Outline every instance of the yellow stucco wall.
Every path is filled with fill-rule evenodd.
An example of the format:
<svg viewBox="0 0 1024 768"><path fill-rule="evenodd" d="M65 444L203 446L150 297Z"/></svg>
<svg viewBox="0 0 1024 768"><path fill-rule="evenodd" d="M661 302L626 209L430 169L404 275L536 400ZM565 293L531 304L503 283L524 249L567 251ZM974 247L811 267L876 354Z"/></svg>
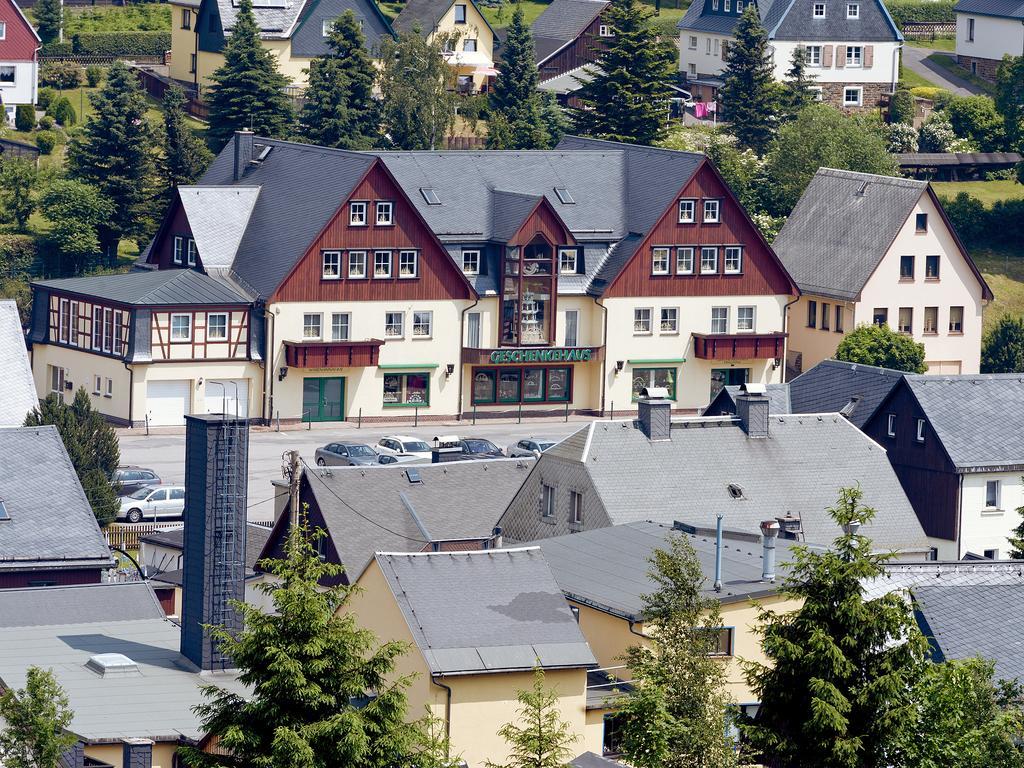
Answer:
<svg viewBox="0 0 1024 768"><path fill-rule="evenodd" d="M123 768L123 747L121 743L110 744L86 745L85 750L86 756L109 764L116 768ZM172 743L158 743L153 745L153 757L152 768L173 768L176 745Z"/></svg>
<svg viewBox="0 0 1024 768"><path fill-rule="evenodd" d="M104 415L123 420L131 418L128 411L130 374L121 360L114 358L56 345L34 344L32 351L32 366L37 392L43 398L51 393L50 366L63 367L66 371L65 378L74 384L74 389L62 393L64 400L70 404L79 386L84 386L89 393L92 406ZM101 377L101 395L94 394L96 376ZM107 378L112 381L112 397L105 396Z"/></svg>
<svg viewBox="0 0 1024 768"><path fill-rule="evenodd" d="M493 67L493 50L494 46L493 33L482 16L473 4L466 1L466 22L462 24L455 24L455 3L451 6L438 22L435 28L435 34L457 34L459 38L456 44L456 51L462 51L464 39L471 38L477 40L477 54L484 54L485 63L454 67L458 74L473 74L474 88L478 89L487 81L487 76L474 74L474 70L480 66Z"/></svg>
<svg viewBox="0 0 1024 768"><path fill-rule="evenodd" d="M196 42L196 35L195 30L198 7L191 4L186 4L170 2L171 10L171 62L169 68L169 75L173 79L185 82L194 82L194 76L190 69L190 55L195 52ZM182 29L182 12L187 9L191 12L191 29Z"/></svg>

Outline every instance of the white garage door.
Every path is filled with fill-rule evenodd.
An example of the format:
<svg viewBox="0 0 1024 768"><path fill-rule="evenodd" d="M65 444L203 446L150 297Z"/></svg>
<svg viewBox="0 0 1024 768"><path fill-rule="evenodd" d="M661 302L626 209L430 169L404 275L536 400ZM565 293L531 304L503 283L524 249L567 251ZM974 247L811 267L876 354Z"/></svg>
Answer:
<svg viewBox="0 0 1024 768"><path fill-rule="evenodd" d="M147 383L147 411L149 416L150 424L156 426L184 424L184 416L190 412L190 403L191 383L186 380L172 380L170 381L155 381Z"/></svg>
<svg viewBox="0 0 1024 768"><path fill-rule="evenodd" d="M205 386L205 400L207 413L225 413L232 416L248 417L248 380L208 380Z"/></svg>

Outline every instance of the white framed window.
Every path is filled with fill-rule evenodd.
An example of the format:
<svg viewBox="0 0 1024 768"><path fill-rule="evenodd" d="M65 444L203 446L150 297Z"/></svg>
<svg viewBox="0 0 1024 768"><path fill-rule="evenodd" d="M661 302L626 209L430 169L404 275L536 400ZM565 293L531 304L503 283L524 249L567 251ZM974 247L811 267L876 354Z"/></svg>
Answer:
<svg viewBox="0 0 1024 768"><path fill-rule="evenodd" d="M555 511L555 491L554 487L547 484L542 484L541 512L542 518L553 518Z"/></svg>
<svg viewBox="0 0 1024 768"><path fill-rule="evenodd" d="M729 331L729 307L713 307L711 321L711 334L727 334Z"/></svg>
<svg viewBox="0 0 1024 768"><path fill-rule="evenodd" d="M731 12L732 9L731 4L731 0L724 0L723 7L724 12Z"/></svg>
<svg viewBox="0 0 1024 768"><path fill-rule="evenodd" d="M391 338L399 338L404 336L404 312L400 311L390 311L385 313L385 336Z"/></svg>
<svg viewBox="0 0 1024 768"><path fill-rule="evenodd" d="M14 85L16 82L16 67L13 65L0 65L0 85Z"/></svg>
<svg viewBox="0 0 1024 768"><path fill-rule="evenodd" d="M684 275L693 274L694 266L694 247L678 247L676 250L676 275Z"/></svg>
<svg viewBox="0 0 1024 768"><path fill-rule="evenodd" d="M173 242L173 263L182 265L184 257L184 237L180 236L175 236Z"/></svg>
<svg viewBox="0 0 1024 768"><path fill-rule="evenodd" d="M742 14L744 6L744 4L743 0L737 0L736 3L736 8L737 14Z"/></svg>
<svg viewBox="0 0 1024 768"><path fill-rule="evenodd" d="M390 278L392 274L393 253L389 250L374 251L374 265L373 278Z"/></svg>
<svg viewBox="0 0 1024 768"><path fill-rule="evenodd" d="M663 307L660 311L660 332L668 334L674 334L678 333L678 329L679 309L676 307Z"/></svg>
<svg viewBox="0 0 1024 768"><path fill-rule="evenodd" d="M898 332L906 334L913 334L913 307L900 307L898 313Z"/></svg>
<svg viewBox="0 0 1024 768"><path fill-rule="evenodd" d="M329 37L335 24L338 19L323 19L322 24L322 35L325 39Z"/></svg>
<svg viewBox="0 0 1024 768"><path fill-rule="evenodd" d="M462 250L462 270L465 275L480 275L480 266L481 254L479 250Z"/></svg>
<svg viewBox="0 0 1024 768"><path fill-rule="evenodd" d="M466 346L473 348L480 348L481 344L481 312L469 312L467 315L467 334Z"/></svg>
<svg viewBox="0 0 1024 768"><path fill-rule="evenodd" d="M577 491L570 491L569 497L570 499L570 516L569 521L572 525L579 526L583 524L582 494Z"/></svg>
<svg viewBox="0 0 1024 768"><path fill-rule="evenodd" d="M714 55L717 56L719 55L720 40L718 38L714 38L713 42L714 44ZM730 10L727 7L726 10ZM725 1L728 3L728 0Z"/></svg>
<svg viewBox="0 0 1024 768"><path fill-rule="evenodd" d="M756 318L756 307L752 306L741 306L737 308L737 332L752 332L755 330Z"/></svg>
<svg viewBox="0 0 1024 768"><path fill-rule="evenodd" d="M394 224L393 214L394 206L393 202L389 201L377 201L375 204L375 221L377 226L390 226Z"/></svg>
<svg viewBox="0 0 1024 768"><path fill-rule="evenodd" d="M678 202L678 223L695 223L695 199L680 199Z"/></svg>
<svg viewBox="0 0 1024 768"><path fill-rule="evenodd" d="M710 38L706 38L706 54L711 56L712 52L712 38L708 37ZM715 10L717 10L718 0L714 0Z"/></svg>
<svg viewBox="0 0 1024 768"><path fill-rule="evenodd" d="M822 63L822 45L811 45L806 47L806 57L808 66L820 67Z"/></svg>
<svg viewBox="0 0 1024 768"><path fill-rule="evenodd" d="M6 39L6 22L0 20L0 40Z"/></svg>
<svg viewBox="0 0 1024 768"><path fill-rule="evenodd" d="M322 335L322 315L319 313L305 313L303 316L303 339L320 339Z"/></svg>
<svg viewBox="0 0 1024 768"><path fill-rule="evenodd" d="M689 38L689 44L688 46L690 50L697 50L698 40L697 36L690 35Z"/></svg>
<svg viewBox="0 0 1024 768"><path fill-rule="evenodd" d="M467 23L467 8L466 4L456 4L454 7L454 20L456 24L463 24Z"/></svg>
<svg viewBox="0 0 1024 768"><path fill-rule="evenodd" d="M123 311L114 311L113 316L113 350L114 354L121 355L124 351L123 347L122 330L124 315ZM75 307L74 302L72 306L74 313Z"/></svg>
<svg viewBox="0 0 1024 768"><path fill-rule="evenodd" d="M896 414L891 413L887 415L887 437L896 437Z"/></svg>
<svg viewBox="0 0 1024 768"><path fill-rule="evenodd" d="M415 250L403 250L399 252L399 279L406 279L417 278L419 275L418 270L419 262L418 260L419 252Z"/></svg>
<svg viewBox="0 0 1024 768"><path fill-rule="evenodd" d="M110 399L113 395L113 382L111 378L107 378L105 382L105 391L104 396Z"/></svg>
<svg viewBox="0 0 1024 768"><path fill-rule="evenodd" d="M654 247L652 250L652 275L666 275L670 274L670 267L671 249L667 247Z"/></svg>
<svg viewBox="0 0 1024 768"><path fill-rule="evenodd" d="M68 344L75 347L79 346L79 302L72 300L69 305L68 328ZM116 311L115 316L119 317L121 313Z"/></svg>
<svg viewBox="0 0 1024 768"><path fill-rule="evenodd" d="M718 223L720 220L720 201L716 199L711 199L709 200L704 200L703 207L703 223Z"/></svg>
<svg viewBox="0 0 1024 768"><path fill-rule="evenodd" d="M59 366L48 366L50 374L50 392L63 393L65 386L65 380L67 373L66 369Z"/></svg>
<svg viewBox="0 0 1024 768"><path fill-rule="evenodd" d="M700 270L701 274L716 274L718 271L718 247L701 247L701 261Z"/></svg>
<svg viewBox="0 0 1024 768"><path fill-rule="evenodd" d="M603 24L599 26L599 36L603 38L608 38L613 36L612 28L608 25Z"/></svg>
<svg viewBox="0 0 1024 768"><path fill-rule="evenodd" d="M322 251L322 279L340 279L341 275L341 251Z"/></svg>
<svg viewBox="0 0 1024 768"><path fill-rule="evenodd" d="M109 353L113 351L114 326L114 319L113 310L109 308L104 308L103 313L103 351ZM186 318L191 322L191 315L181 315ZM174 339L173 330L173 319L174 315L172 315L172 339ZM191 338L190 329L189 324L189 334L186 336L186 340Z"/></svg>
<svg viewBox="0 0 1024 768"><path fill-rule="evenodd" d="M566 310L565 315L565 338L564 345L567 347L574 347L578 345L579 310Z"/></svg>
<svg viewBox="0 0 1024 768"><path fill-rule="evenodd" d="M859 3L847 3L847 13L846 15L847 19L859 19Z"/></svg>
<svg viewBox="0 0 1024 768"><path fill-rule="evenodd" d="M738 246L727 246L725 249L724 264L724 272L727 274L738 274L742 272L742 247Z"/></svg>
<svg viewBox="0 0 1024 768"><path fill-rule="evenodd" d="M94 375L94 379L93 394L98 396L102 394L102 377L98 375Z"/></svg>
<svg viewBox="0 0 1024 768"><path fill-rule="evenodd" d="M412 334L413 338L430 338L432 335L432 311L414 311L413 315Z"/></svg>
<svg viewBox="0 0 1024 768"><path fill-rule="evenodd" d="M194 238L188 238L187 243L187 264L190 266L195 266L197 262L197 257L198 253L196 244Z"/></svg>
<svg viewBox="0 0 1024 768"><path fill-rule="evenodd" d="M949 312L949 333L954 334L959 334L963 333L963 328L964 306L951 306Z"/></svg>
<svg viewBox="0 0 1024 768"><path fill-rule="evenodd" d="M559 266L559 274L576 274L578 270L578 264L577 249L573 248L562 248L558 250Z"/></svg>
<svg viewBox="0 0 1024 768"><path fill-rule="evenodd" d="M207 318L207 341L224 341L228 339L228 313L208 313Z"/></svg>
<svg viewBox="0 0 1024 768"><path fill-rule="evenodd" d="M843 106L861 106L862 102L862 87L844 87Z"/></svg>
<svg viewBox="0 0 1024 768"><path fill-rule="evenodd" d="M192 316L189 314L178 314L176 313L171 315L170 322L170 337L172 341L189 341L192 337ZM109 351L105 332L104 337L104 351Z"/></svg>
<svg viewBox="0 0 1024 768"><path fill-rule="evenodd" d="M634 308L634 334L650 334L652 331L652 308Z"/></svg>
<svg viewBox="0 0 1024 768"><path fill-rule="evenodd" d="M1000 480L990 480L986 481L985 502L986 509L1000 509L1001 484Z"/></svg>
<svg viewBox="0 0 1024 768"><path fill-rule="evenodd" d="M688 74L691 76L696 77L697 73L696 64L692 63L688 63Z"/></svg>
<svg viewBox="0 0 1024 768"><path fill-rule="evenodd" d="M468 38L463 41L463 52L477 52L477 40L473 38Z"/></svg>
<svg viewBox="0 0 1024 768"><path fill-rule="evenodd" d="M822 86L809 86L808 88L810 92L813 97L814 101L818 102L822 102L823 98L823 90Z"/></svg>
<svg viewBox="0 0 1024 768"><path fill-rule="evenodd" d="M332 341L348 341L350 338L351 314L347 313L332 313L331 318L331 337Z"/></svg>
<svg viewBox="0 0 1024 768"><path fill-rule="evenodd" d="M61 343L68 343L70 334L71 321L70 318L70 303L68 299L63 298L59 300L58 320L58 338Z"/></svg>
<svg viewBox="0 0 1024 768"><path fill-rule="evenodd" d="M813 3L813 18L822 19L826 17L826 6L824 2L820 3Z"/></svg>
<svg viewBox="0 0 1024 768"><path fill-rule="evenodd" d="M350 226L367 226L367 202L364 201L350 202Z"/></svg>
<svg viewBox="0 0 1024 768"><path fill-rule="evenodd" d="M968 21L966 35L966 42L973 42L975 38L975 18L968 18Z"/></svg>
<svg viewBox="0 0 1024 768"><path fill-rule="evenodd" d="M916 421L916 442L925 442L925 420L919 417Z"/></svg>
<svg viewBox="0 0 1024 768"><path fill-rule="evenodd" d="M367 253L364 251L349 251L348 256L348 279L365 279L367 276Z"/></svg>
<svg viewBox="0 0 1024 768"><path fill-rule="evenodd" d="M92 349L95 351L101 351L102 347L102 308L94 305L92 319Z"/></svg>
<svg viewBox="0 0 1024 768"><path fill-rule="evenodd" d="M863 50L862 46L857 46L851 45L846 47L846 67L858 67L862 66L863 56Z"/></svg>

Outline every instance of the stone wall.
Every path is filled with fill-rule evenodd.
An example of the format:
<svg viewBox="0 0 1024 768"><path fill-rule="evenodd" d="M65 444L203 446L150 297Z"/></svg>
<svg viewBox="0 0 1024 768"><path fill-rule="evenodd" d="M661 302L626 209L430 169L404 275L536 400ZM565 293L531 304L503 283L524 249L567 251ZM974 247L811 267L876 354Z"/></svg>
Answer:
<svg viewBox="0 0 1024 768"><path fill-rule="evenodd" d="M837 108L852 111L867 111L888 106L890 94L890 86L886 83L857 83L821 82L813 84L822 88L822 101ZM862 87L862 105L858 107L844 106L843 101L844 89L848 87Z"/></svg>
<svg viewBox="0 0 1024 768"><path fill-rule="evenodd" d="M961 55L957 55L957 62L960 67L988 81L995 82L996 78L997 69L1000 63L999 60L984 58Z"/></svg>

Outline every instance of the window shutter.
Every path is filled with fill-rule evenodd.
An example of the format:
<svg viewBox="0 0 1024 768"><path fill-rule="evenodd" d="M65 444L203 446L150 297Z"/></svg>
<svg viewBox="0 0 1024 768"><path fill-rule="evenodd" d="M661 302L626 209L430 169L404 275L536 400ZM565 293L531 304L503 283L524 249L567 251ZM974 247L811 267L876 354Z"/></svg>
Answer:
<svg viewBox="0 0 1024 768"><path fill-rule="evenodd" d="M869 45L864 47L863 52L863 68L871 68L873 65L873 46Z"/></svg>
<svg viewBox="0 0 1024 768"><path fill-rule="evenodd" d="M843 45L836 46L836 68L844 68L846 59L847 46Z"/></svg>
<svg viewBox="0 0 1024 768"><path fill-rule="evenodd" d="M826 45L823 47L822 60L822 65L826 68L831 68L833 61L833 45Z"/></svg>

